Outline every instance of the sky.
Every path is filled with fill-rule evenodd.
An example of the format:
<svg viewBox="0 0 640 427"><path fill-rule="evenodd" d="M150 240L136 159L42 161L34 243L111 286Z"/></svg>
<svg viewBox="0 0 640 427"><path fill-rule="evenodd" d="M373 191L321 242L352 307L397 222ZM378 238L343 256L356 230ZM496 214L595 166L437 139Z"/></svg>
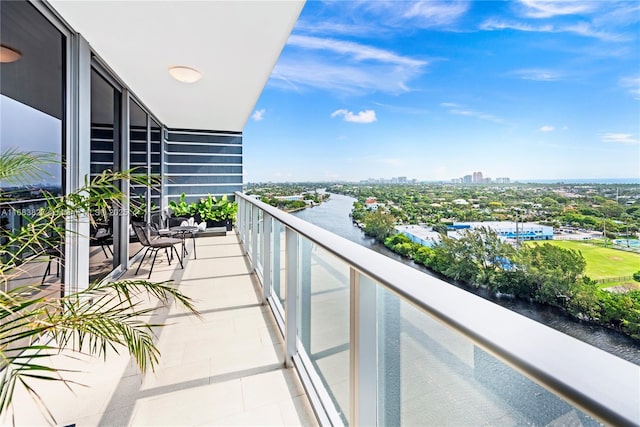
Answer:
<svg viewBox="0 0 640 427"><path fill-rule="evenodd" d="M25 152L54 152L59 158L61 153L62 121L56 118L6 96L0 94L0 151L15 149ZM18 186L22 184L31 185L39 183L61 186L62 179L61 175L62 169L58 162L42 166L42 175L36 179L25 178L22 182L12 184ZM30 126L25 126L24 123L30 123Z"/></svg>
<svg viewBox="0 0 640 427"><path fill-rule="evenodd" d="M485 177L508 177L514 180L541 179L640 178L640 2L519 0L515 1L426 1L422 2L344 1L307 1L243 133L245 182L348 181L405 176L409 179L447 181L481 170Z"/></svg>

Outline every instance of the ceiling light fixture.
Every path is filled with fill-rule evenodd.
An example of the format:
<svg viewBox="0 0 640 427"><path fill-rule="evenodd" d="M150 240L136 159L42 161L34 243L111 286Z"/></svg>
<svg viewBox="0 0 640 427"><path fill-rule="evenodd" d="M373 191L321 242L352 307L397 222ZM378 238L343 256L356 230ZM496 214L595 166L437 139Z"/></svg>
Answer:
<svg viewBox="0 0 640 427"><path fill-rule="evenodd" d="M171 76L177 80L181 82L188 83L192 83L196 82L201 79L202 75L198 70L189 67L183 66L173 66L168 69Z"/></svg>
<svg viewBox="0 0 640 427"><path fill-rule="evenodd" d="M22 54L18 51L9 47L4 45L0 45L0 63L9 63L14 62L18 60L22 57Z"/></svg>

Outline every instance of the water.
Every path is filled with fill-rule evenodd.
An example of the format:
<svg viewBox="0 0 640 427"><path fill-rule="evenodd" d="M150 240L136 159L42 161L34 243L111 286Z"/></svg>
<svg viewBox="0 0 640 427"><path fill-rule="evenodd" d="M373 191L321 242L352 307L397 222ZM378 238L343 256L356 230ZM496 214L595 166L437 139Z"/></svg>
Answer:
<svg viewBox="0 0 640 427"><path fill-rule="evenodd" d="M611 353L640 366L640 344L636 341L616 332L606 328L573 320L559 310L535 303L509 298L497 298L480 289L480 290L460 284L451 283L516 312ZM331 194L330 200L316 207L293 213L298 217L377 252L381 253L427 274L434 275L424 267L404 258L368 237L358 228L353 225L349 215L354 199L350 197L336 194Z"/></svg>
<svg viewBox="0 0 640 427"><path fill-rule="evenodd" d="M628 239L630 240L624 239L618 239L613 241L616 245L629 247L634 248L640 248L640 240L634 240Z"/></svg>

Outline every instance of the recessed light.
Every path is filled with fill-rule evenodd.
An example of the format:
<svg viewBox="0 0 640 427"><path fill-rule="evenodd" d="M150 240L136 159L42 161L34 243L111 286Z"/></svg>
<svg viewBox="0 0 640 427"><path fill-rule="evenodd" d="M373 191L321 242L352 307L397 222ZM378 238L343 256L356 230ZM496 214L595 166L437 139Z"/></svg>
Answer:
<svg viewBox="0 0 640 427"><path fill-rule="evenodd" d="M22 57L22 54L18 51L9 47L4 45L0 45L0 63L9 63L14 62L18 60Z"/></svg>
<svg viewBox="0 0 640 427"><path fill-rule="evenodd" d="M177 80L181 82L192 83L196 82L201 79L202 75L198 70L189 67L183 66L173 66L168 69L171 76Z"/></svg>

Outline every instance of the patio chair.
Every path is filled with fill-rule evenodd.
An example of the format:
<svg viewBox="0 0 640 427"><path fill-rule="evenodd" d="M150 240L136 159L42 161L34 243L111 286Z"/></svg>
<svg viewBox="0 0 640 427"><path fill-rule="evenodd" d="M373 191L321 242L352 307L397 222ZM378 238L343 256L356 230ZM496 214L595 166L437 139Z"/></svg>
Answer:
<svg viewBox="0 0 640 427"><path fill-rule="evenodd" d="M45 237L44 239L45 246L42 254L48 257L48 262L44 273L41 280L41 284L44 284L46 278L51 272L51 265L54 260L56 263L56 277L60 277L60 266L62 258L62 239L57 233L53 231L49 233L45 233Z"/></svg>
<svg viewBox="0 0 640 427"><path fill-rule="evenodd" d="M113 257L113 252L110 245L113 245L113 241L112 226L113 221L111 217L110 217L108 222L103 224L101 223L91 224L90 242L90 246L100 246L106 258L109 258L109 254Z"/></svg>
<svg viewBox="0 0 640 427"><path fill-rule="evenodd" d="M171 248L172 256L174 252L180 264L181 268L184 268L179 254L175 247L176 244L182 244L182 240L174 238L160 236L153 238L149 238L149 230L146 224L134 223L132 226L139 241L146 249L141 259L135 274L137 275L141 265L145 258L148 252L152 252L153 256L153 260L149 271L148 280L151 276L158 251L165 248L169 265L171 264L171 258L169 255L169 248Z"/></svg>

